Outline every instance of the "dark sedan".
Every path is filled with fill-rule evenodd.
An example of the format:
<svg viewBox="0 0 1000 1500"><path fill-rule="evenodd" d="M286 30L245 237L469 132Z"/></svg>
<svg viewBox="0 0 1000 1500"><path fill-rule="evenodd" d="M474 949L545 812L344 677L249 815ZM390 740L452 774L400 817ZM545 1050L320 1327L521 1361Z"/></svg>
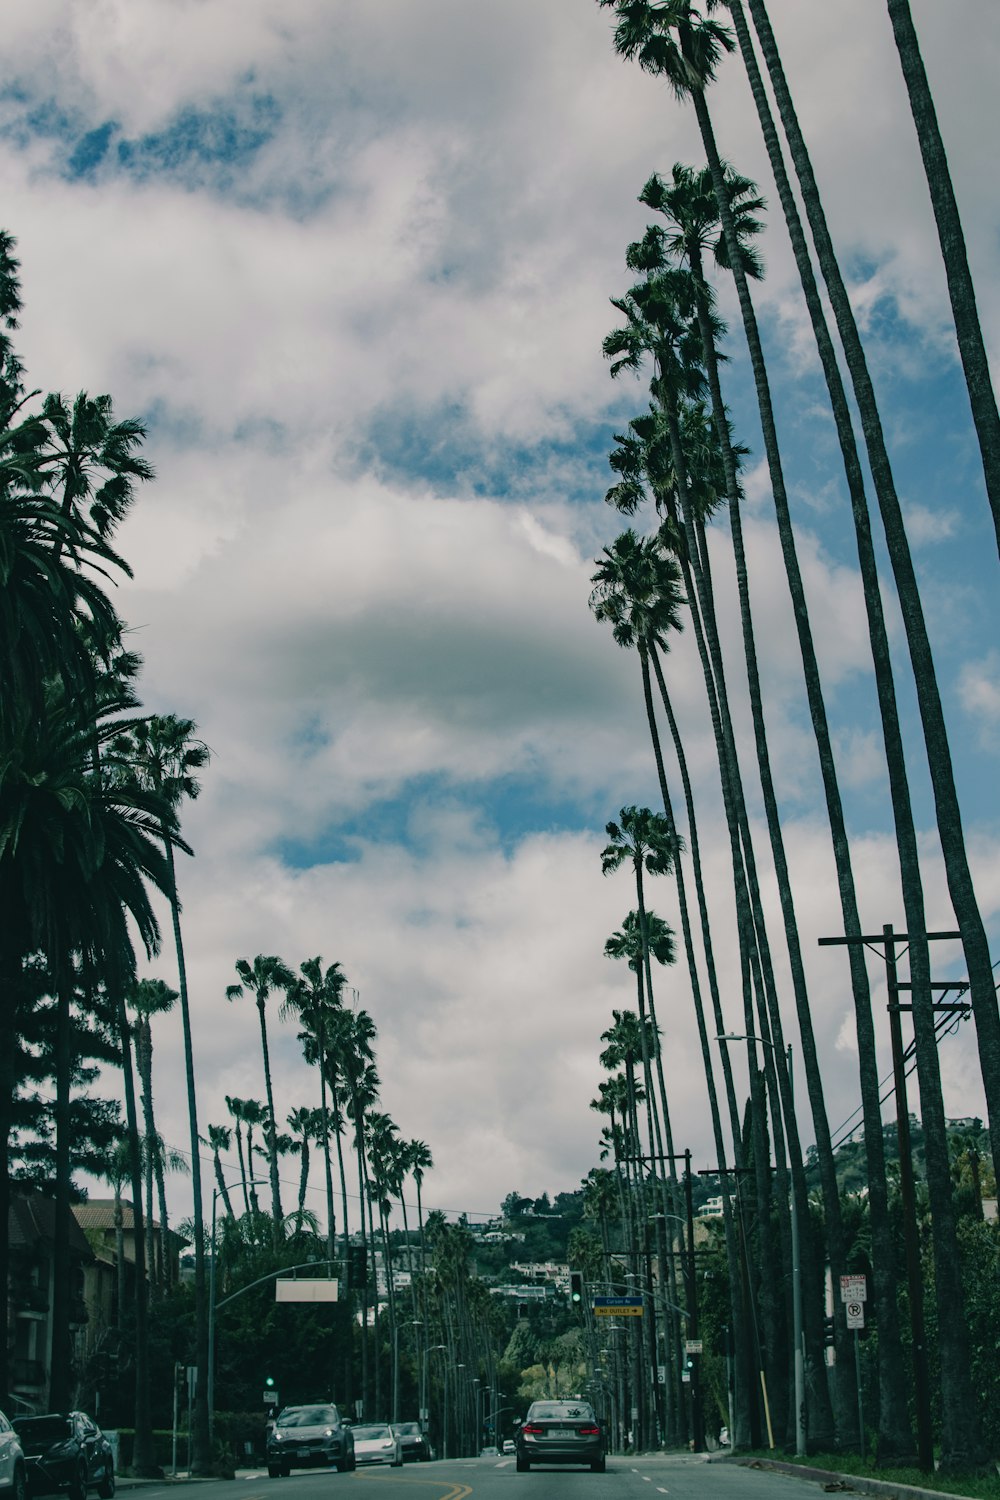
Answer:
<svg viewBox="0 0 1000 1500"><path fill-rule="evenodd" d="M418 1420L392 1424L400 1439L404 1461L426 1461L432 1458L429 1443Z"/></svg>
<svg viewBox="0 0 1000 1500"><path fill-rule="evenodd" d="M605 1472L606 1451L604 1434L589 1403L572 1400L547 1400L532 1402L524 1422L516 1434L516 1470L524 1473L536 1464L585 1464L596 1472Z"/></svg>
<svg viewBox="0 0 1000 1500"><path fill-rule="evenodd" d="M106 1436L86 1414L77 1412L16 1417L13 1423L24 1453L28 1485L31 1495L45 1495L65 1491L72 1500L87 1500L88 1491L95 1489L102 1500L111 1500L115 1493L114 1453Z"/></svg>

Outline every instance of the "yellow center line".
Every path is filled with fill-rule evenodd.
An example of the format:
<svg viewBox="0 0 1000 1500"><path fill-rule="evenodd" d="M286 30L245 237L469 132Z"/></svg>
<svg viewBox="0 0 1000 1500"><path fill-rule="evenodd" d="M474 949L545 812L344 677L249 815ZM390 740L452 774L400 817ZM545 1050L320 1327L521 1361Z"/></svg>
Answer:
<svg viewBox="0 0 1000 1500"><path fill-rule="evenodd" d="M407 1487L413 1486L436 1487L448 1483L449 1488L439 1494L438 1500L464 1500L473 1493L472 1487L461 1482L452 1483L448 1481L429 1478L423 1479L411 1478L407 1476L405 1480ZM365 1474L356 1471L356 1477L370 1483L375 1482L399 1482L402 1476L391 1476L383 1474Z"/></svg>

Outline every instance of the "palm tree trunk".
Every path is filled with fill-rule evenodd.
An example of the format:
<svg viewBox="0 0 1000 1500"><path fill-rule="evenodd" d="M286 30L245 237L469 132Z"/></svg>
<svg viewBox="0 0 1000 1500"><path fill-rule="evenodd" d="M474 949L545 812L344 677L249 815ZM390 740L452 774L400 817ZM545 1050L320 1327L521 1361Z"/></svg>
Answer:
<svg viewBox="0 0 1000 1500"><path fill-rule="evenodd" d="M847 838L805 596L792 530L767 374L755 314L746 279L725 186L723 170L703 92L696 90L692 95L715 189L752 363L777 521L822 769L846 933L849 938L861 933ZM895 1256L889 1235L882 1127L867 974L861 949L852 943L849 948L861 1071L873 1238L882 1251L875 1259L875 1288L880 1328L881 1450L889 1456L912 1456L913 1450L906 1405L896 1292L897 1282Z"/></svg>
<svg viewBox="0 0 1000 1500"><path fill-rule="evenodd" d="M1000 552L1000 419L984 342L962 226L946 154L908 0L886 0L922 156L944 264L960 354L982 458L988 497Z"/></svg>
<svg viewBox="0 0 1000 1500"><path fill-rule="evenodd" d="M160 1478L163 1472L156 1465L152 1420L148 1304L148 1285L144 1242L142 1199L143 1180L130 1034L123 996L119 986L115 1001L121 1052L130 1158L135 1266L135 1385L133 1471L138 1478Z"/></svg>
<svg viewBox="0 0 1000 1500"><path fill-rule="evenodd" d="M190 1145L195 1273L194 1287L195 1307L195 1344L196 1386L193 1407L192 1450L192 1472L198 1476L211 1473L212 1459L209 1436L208 1383L208 1287L196 1090L188 982L180 919L173 846L164 827L164 843L169 869L169 895L174 942L178 973L178 987L182 1024ZM231 1216L232 1210L227 1195L223 1189L223 1195Z"/></svg>
<svg viewBox="0 0 1000 1500"><path fill-rule="evenodd" d="M948 886L967 964L994 1158L1000 1160L1000 1015L989 947L970 871L945 722L927 630L873 386L860 336L826 221L805 142L800 129L763 0L750 0L750 8L761 43L799 183L820 267L840 334L858 408L907 638L935 802L936 816Z"/></svg>
<svg viewBox="0 0 1000 1500"><path fill-rule="evenodd" d="M878 688L910 946L914 1021L925 1132L932 1141L927 1157L939 1306L962 1307L950 1179L935 1032L925 914L917 843L870 529L853 439L841 383L824 321L787 178L783 184L786 212L836 412L851 492ZM951 854L944 852L951 887L953 872L972 905L962 939L969 931L974 949L982 926L969 875L943 719L916 583L863 352L851 311L845 333L833 285L843 286L821 211L815 184L762 0L750 0L796 165L810 185L799 176L824 275L845 344L859 405L907 630L932 773L943 851L945 842L942 813L952 832ZM946 1430L954 1463L960 1467L983 1456L968 1382L969 1354L965 1319L952 1313L940 1323L942 1391ZM1000 1020L991 976L988 999L980 985L980 1007L975 1012L985 1083L992 1038L1000 1042ZM772 125L769 147L773 161L781 155ZM944 755L945 765L935 771L933 742ZM753 55L742 15L744 55ZM757 78L758 109L764 95ZM966 948L971 981L974 963Z"/></svg>
<svg viewBox="0 0 1000 1500"><path fill-rule="evenodd" d="M70 1189L71 1176L70 1155L71 1029L72 963L67 960L60 964L57 977L56 1052L56 1186L53 1255L52 1342L49 1401L52 1410L63 1410L69 1408L72 1380L72 1342L70 1328L70 1300L72 1294L69 1247Z"/></svg>
<svg viewBox="0 0 1000 1500"><path fill-rule="evenodd" d="M257 1004L259 1014L268 1114L265 1129L272 1201L272 1247L277 1250L282 1240L282 1214L278 1170L276 1128L264 1002L263 997L258 997Z"/></svg>
<svg viewBox="0 0 1000 1500"><path fill-rule="evenodd" d="M675 848L674 871L686 958L706 1080L715 1145L720 1171L726 1167L726 1150L698 970L693 941L680 843L667 783L651 688L649 665L651 658L664 702L669 703L655 644L642 642L639 649L644 700L664 810L669 832ZM739 1376L735 1386L731 1441L733 1449L749 1446L749 1419L748 1396L743 1375L745 1367L748 1330L744 1318L737 1244L729 1195L724 1193L724 1230L731 1301L732 1337L737 1350L736 1365ZM735 1139L736 1106L728 1055L723 1048L723 1057L731 1100ZM698 858L698 877L700 881L700 859L693 816L693 806L689 805L689 825L694 827L692 838L693 856ZM708 916L701 890L703 935L707 940L707 952L711 951ZM661 1096L664 1092L662 1057L658 1052L657 1063ZM679 746L682 777L686 777L683 748Z"/></svg>
<svg viewBox="0 0 1000 1500"><path fill-rule="evenodd" d="M833 1284L839 1285L839 1276L846 1270L845 1243L835 1165L813 1027L792 888L771 765L758 666L735 462L722 395L715 341L708 316L708 291L696 238L688 246L691 267L699 286L698 317L714 421L724 465L751 709L764 808L781 905L811 1114L813 1121ZM846 1347L847 1329L837 1330L844 1346L835 1367L836 1421L830 1407L827 1384L823 1373L822 1329L812 1325L808 1342L811 1352L809 1367L820 1372L810 1391L808 1422L809 1438L821 1451L830 1446L836 1430L845 1445L855 1424L856 1400L853 1363ZM806 1221L804 1172L797 1170L793 1182L801 1224ZM796 1151L792 1161L801 1165Z"/></svg>

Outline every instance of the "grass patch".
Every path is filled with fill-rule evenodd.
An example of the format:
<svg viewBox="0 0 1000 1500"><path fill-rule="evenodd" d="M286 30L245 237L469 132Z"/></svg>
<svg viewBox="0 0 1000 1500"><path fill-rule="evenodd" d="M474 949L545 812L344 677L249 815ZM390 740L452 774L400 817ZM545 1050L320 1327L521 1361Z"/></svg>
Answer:
<svg viewBox="0 0 1000 1500"><path fill-rule="evenodd" d="M835 1473L925 1489L948 1495L969 1497L973 1500L1000 1500L1000 1473L983 1477L958 1477L928 1474L917 1468L877 1468L856 1454L842 1453L814 1454L801 1458L775 1450L759 1450L742 1456L748 1458L770 1459L789 1464L825 1470Z"/></svg>

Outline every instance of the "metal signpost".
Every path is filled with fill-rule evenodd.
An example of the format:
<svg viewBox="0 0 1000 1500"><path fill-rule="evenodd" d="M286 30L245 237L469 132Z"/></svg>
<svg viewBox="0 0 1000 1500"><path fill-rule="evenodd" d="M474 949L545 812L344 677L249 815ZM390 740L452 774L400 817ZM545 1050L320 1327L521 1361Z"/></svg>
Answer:
<svg viewBox="0 0 1000 1500"><path fill-rule="evenodd" d="M841 1301L845 1309L847 1330L853 1330L858 1404L859 1448L862 1458L865 1452L863 1406L860 1360L860 1330L865 1326L864 1305L867 1300L867 1281L865 1274L855 1275L841 1275L840 1280Z"/></svg>

